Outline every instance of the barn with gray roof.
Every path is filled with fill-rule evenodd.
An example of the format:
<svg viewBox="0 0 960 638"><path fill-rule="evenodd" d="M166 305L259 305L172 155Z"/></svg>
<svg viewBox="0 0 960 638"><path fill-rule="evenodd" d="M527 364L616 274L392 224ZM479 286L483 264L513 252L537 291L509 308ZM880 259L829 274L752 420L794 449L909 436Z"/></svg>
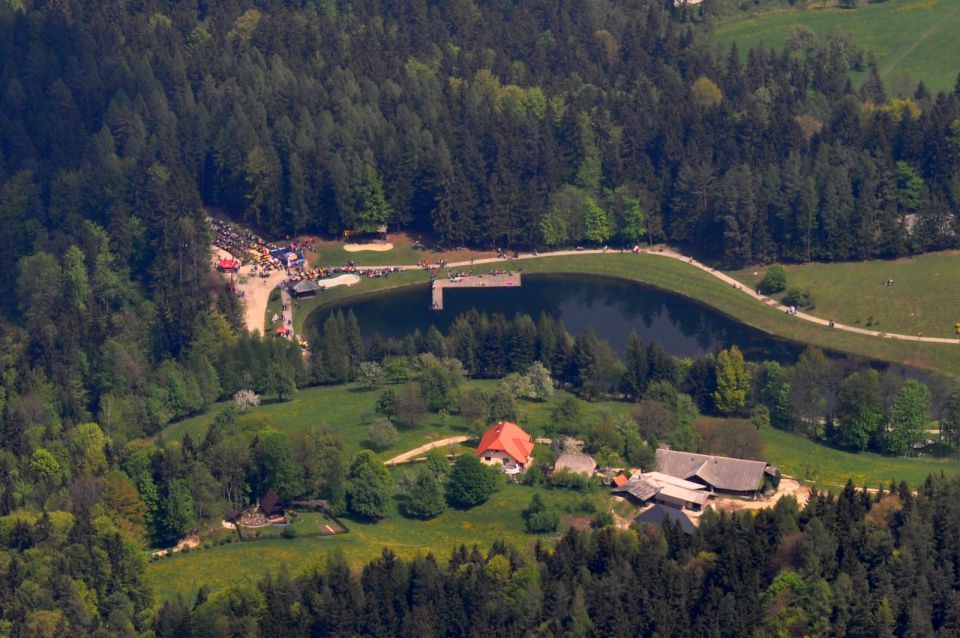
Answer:
<svg viewBox="0 0 960 638"><path fill-rule="evenodd" d="M710 491L752 497L756 497L763 491L765 482L768 477L773 478L778 472L776 468L763 461L757 461L676 451L667 449L658 449L656 453L657 470L662 473L706 486Z"/></svg>

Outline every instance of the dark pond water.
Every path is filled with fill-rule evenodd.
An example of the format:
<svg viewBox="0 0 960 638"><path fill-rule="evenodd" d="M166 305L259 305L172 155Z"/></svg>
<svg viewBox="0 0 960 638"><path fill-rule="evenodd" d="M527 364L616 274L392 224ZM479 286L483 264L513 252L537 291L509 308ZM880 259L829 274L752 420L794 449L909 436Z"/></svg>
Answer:
<svg viewBox="0 0 960 638"><path fill-rule="evenodd" d="M519 312L529 314L535 321L542 311L563 321L568 331L576 334L589 327L622 354L631 331L635 331L645 341L656 341L672 354L678 356L694 356L736 344L748 359L772 359L792 363L803 349L802 345L777 339L739 323L713 310L680 296L631 282L594 276L556 275L530 275L524 277L522 288L472 289L447 289L444 293L444 311L430 310L430 285L412 286L321 308L310 319L318 328L333 309L353 310L366 339L378 332L385 337L402 338L418 328L424 332L433 324L444 332L458 314L474 309L489 313L502 313L510 317Z"/></svg>

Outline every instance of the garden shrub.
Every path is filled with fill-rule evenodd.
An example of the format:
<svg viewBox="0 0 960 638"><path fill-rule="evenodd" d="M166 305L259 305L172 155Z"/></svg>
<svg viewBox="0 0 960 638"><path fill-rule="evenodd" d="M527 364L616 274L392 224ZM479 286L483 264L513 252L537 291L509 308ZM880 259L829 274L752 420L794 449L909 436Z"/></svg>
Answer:
<svg viewBox="0 0 960 638"><path fill-rule="evenodd" d="M761 281L759 285L760 292L764 294L770 294L782 291L786 288L787 278L785 269L780 264L773 264L768 270L764 277Z"/></svg>

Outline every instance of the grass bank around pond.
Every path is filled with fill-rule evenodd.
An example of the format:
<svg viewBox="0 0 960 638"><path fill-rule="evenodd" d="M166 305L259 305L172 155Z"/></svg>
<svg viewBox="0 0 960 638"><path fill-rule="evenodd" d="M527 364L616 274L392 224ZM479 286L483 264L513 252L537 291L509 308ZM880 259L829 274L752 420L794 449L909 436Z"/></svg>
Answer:
<svg viewBox="0 0 960 638"><path fill-rule="evenodd" d="M804 312L857 327L913 335L922 331L929 337L955 337L954 326L960 319L960 308L955 301L960 298L960 251L946 251L899 259L833 263L812 263L786 266L788 287L796 287L811 294L815 307ZM766 267L748 267L728 274L754 289L766 272ZM882 285L885 280L894 280L894 286Z"/></svg>
<svg viewBox="0 0 960 638"><path fill-rule="evenodd" d="M296 334L304 334L309 339L310 335L305 333L304 328L311 314L315 311L329 305L345 299L355 298L391 289L430 281L430 273L421 269L416 269L391 274L387 277L372 278L362 277L360 282L352 286L339 286L323 291L312 297L301 299L294 315L294 330ZM265 318L265 322L269 324L270 317L269 313ZM429 296L425 296L424 303L429 304Z"/></svg>
<svg viewBox="0 0 960 638"><path fill-rule="evenodd" d="M888 88L894 91L912 93L918 80L922 80L933 93L952 90L960 64L960 49L955 42L960 28L960 5L954 0L889 0L881 3L865 3L856 9L824 8L796 9L757 13L735 17L718 25L715 30L716 36L727 45L735 41L742 55L761 44L780 50L796 25L806 26L821 36L837 30L847 33L854 44L875 55L880 73ZM864 74L855 72L854 77L858 84Z"/></svg>
<svg viewBox="0 0 960 638"><path fill-rule="evenodd" d="M751 327L781 338L866 357L928 369L934 369L960 376L960 346L900 341L839 331L788 316L728 286L710 274L681 261L648 254L617 253L612 251L607 254L590 254L509 261L462 268L477 273L489 272L491 268L520 269L525 273L560 274L564 273L606 276L646 284L693 299ZM428 275L410 272L383 280L370 281L373 286L383 282L377 289L360 285L335 290L325 297L317 297L299 310L296 321L302 326L309 312L323 309L327 302L342 301L373 291L428 280Z"/></svg>
<svg viewBox="0 0 960 638"><path fill-rule="evenodd" d="M397 503L393 502L387 518L376 524L358 522L347 517L341 518L350 529L350 533L336 536L267 540L231 544L197 550L150 562L147 568L147 579L159 601L168 600L180 593L192 601L198 587L205 584L213 591L234 583L256 581L268 573L275 573L284 568L293 574L323 563L330 551L342 551L350 564L359 567L380 555L385 547L406 559L432 551L441 563L461 544L471 547L476 544L485 551L498 539L518 548L532 549L537 540L547 539L551 545L560 535L540 536L526 534L520 512L527 507L534 492L539 491L551 506L572 511L589 494L568 490L549 490L506 484L484 504L468 510L449 509L434 520L422 521L404 518L397 512Z"/></svg>

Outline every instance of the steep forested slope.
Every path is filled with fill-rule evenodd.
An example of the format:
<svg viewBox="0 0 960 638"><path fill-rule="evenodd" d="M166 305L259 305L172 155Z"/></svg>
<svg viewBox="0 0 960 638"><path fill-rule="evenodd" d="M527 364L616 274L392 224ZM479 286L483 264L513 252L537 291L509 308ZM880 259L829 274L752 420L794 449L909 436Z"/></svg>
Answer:
<svg viewBox="0 0 960 638"><path fill-rule="evenodd" d="M532 558L500 545L486 554L463 547L449 555L404 561L387 551L358 575L334 555L325 567L294 578L287 575L263 580L257 587L247 582L214 594L192 609L181 600L165 605L158 616L157 636L182 636L185 627L192 627L195 635L227 635L216 628L243 628L245 635L535 636L820 636L825 637L954 636L960 629L960 597L957 593L957 483L931 479L915 497L905 488L872 498L849 487L837 498L821 495L798 514L793 500L782 500L775 509L733 517L705 514L699 532L688 538L674 525L661 536L656 528L624 533L609 528L593 533L569 532L552 552L540 551Z"/></svg>
<svg viewBox="0 0 960 638"><path fill-rule="evenodd" d="M634 241L647 234L693 245L730 265L776 257L829 260L893 255L956 244L959 108L956 94L888 101L875 77L855 94L846 77L852 63L862 64L862 54L840 36L793 42L781 53L724 51L693 27L674 22L658 2L581 3L327 2L64 3L42 10L2 10L4 111L0 123L3 177L41 186L40 205L53 209L48 225L63 217L65 204L124 229L132 219L148 224L150 165L166 165L181 197L199 196L273 232L337 231L389 221L433 233L444 243L559 244L582 241ZM21 224L12 244L25 246L38 229Z"/></svg>
<svg viewBox="0 0 960 638"><path fill-rule="evenodd" d="M206 1L196 2L17 0L0 3L0 574L0 635L128 635L150 629L152 600L142 581L142 549L148 535L166 543L220 510L224 485L266 487L270 469L294 457L291 440L277 433L244 433L232 447L212 439L199 451L189 439L168 447L145 439L171 420L203 409L219 396L250 387L279 394L308 379L299 350L285 341L264 341L241 334L235 298L209 277L209 232L202 205L217 206L273 235L370 229L384 223L432 233L439 242L539 246L667 239L729 265L776 258L831 260L891 255L956 245L960 194L960 93L888 100L875 76L855 93L846 78L857 52L841 38L795 42L782 53L724 51L693 26L679 24L659 2L497 2ZM908 519L934 522L922 563L910 563L897 514L857 537L856 553L841 544L833 554L853 584L843 581L830 557L794 560L811 591L810 617L824 606L825 579L844 618L878 618L862 633L910 632L923 617L948 634L956 614L954 575L930 571L928 563L955 564L952 518ZM751 626L761 621L762 572L752 566L746 584L717 569L717 585L704 586L701 561L739 564L743 547L705 543L692 562L683 543L669 547L684 563L664 563L665 585L685 584L690 594L669 592L681 634L690 613ZM619 595L615 579L593 579L583 570L604 571L603 557L574 540L563 546L582 584L548 599L572 617L548 618L534 607L522 616L535 630L583 633L599 618L595 605ZM316 447L295 449L318 467L341 451L319 431ZM597 623L598 631L655 632L642 612L634 625ZM190 620L201 634L225 602L219 597ZM566 564L555 572L542 556L545 579L573 582ZM499 560L489 572L501 586L510 575ZM349 609L342 627L368 628ZM278 606L268 621L296 625ZM333 572L351 592L358 586L344 572ZM224 455L207 468L211 448ZM689 583L673 577L693 569ZM264 460L250 476L251 458Z"/></svg>

